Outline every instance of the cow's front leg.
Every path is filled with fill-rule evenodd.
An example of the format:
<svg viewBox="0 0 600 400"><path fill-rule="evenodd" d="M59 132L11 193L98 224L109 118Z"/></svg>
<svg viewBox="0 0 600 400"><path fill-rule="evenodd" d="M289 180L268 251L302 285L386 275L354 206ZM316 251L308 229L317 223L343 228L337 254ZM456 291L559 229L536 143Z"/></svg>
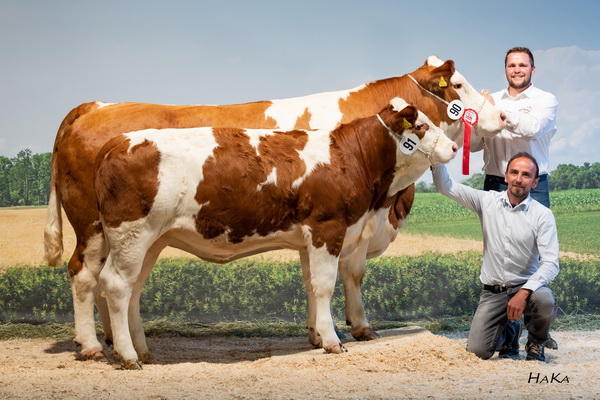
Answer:
<svg viewBox="0 0 600 400"><path fill-rule="evenodd" d="M340 272L344 285L346 317L347 324L351 326L351 334L357 340L372 340L380 337L373 329L367 320L361 293L361 285L366 269L366 252L356 252L358 253L349 258L340 262Z"/></svg>
<svg viewBox="0 0 600 400"><path fill-rule="evenodd" d="M339 256L330 254L325 244L317 248L313 244L311 232L307 229L304 234L307 239L309 263L309 277L310 285L315 301L315 324L317 337L320 339L323 349L329 353L340 353L345 351L335 331L331 311L331 300L336 284Z"/></svg>

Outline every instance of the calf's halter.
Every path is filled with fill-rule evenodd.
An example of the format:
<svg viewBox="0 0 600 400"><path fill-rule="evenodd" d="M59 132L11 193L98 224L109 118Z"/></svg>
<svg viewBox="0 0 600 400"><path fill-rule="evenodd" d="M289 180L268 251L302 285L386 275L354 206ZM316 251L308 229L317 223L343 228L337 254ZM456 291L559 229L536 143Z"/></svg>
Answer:
<svg viewBox="0 0 600 400"><path fill-rule="evenodd" d="M420 145L421 144L417 144L416 149L417 150L424 154L432 165L434 164L433 157L433 153L438 143L440 137L439 133L436 137L432 146L431 152L427 152L422 149ZM390 133L394 135L395 136L400 137L403 135L394 131L388 127L380 116L379 114L376 114L377 117L382 126Z"/></svg>

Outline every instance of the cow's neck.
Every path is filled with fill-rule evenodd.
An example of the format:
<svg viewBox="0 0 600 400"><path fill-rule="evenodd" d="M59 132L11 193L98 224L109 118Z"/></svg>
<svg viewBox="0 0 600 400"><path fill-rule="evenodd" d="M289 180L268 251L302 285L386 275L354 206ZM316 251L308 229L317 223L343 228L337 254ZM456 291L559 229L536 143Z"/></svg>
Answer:
<svg viewBox="0 0 600 400"><path fill-rule="evenodd" d="M356 124L349 124L354 129L346 129L343 137L335 138L334 141L346 160L344 164L349 180L356 182L356 189L369 191L372 197L371 208L378 208L390 197L414 183L427 169L430 165L426 155L418 151L410 155L403 154L399 149L398 141L394 139L386 129L373 117L369 124L362 124L360 129L356 129Z"/></svg>

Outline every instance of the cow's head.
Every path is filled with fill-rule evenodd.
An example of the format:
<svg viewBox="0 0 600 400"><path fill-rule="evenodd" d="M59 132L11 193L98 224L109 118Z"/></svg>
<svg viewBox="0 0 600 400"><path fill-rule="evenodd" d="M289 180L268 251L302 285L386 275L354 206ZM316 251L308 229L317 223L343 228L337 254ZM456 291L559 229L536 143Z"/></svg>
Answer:
<svg viewBox="0 0 600 400"><path fill-rule="evenodd" d="M382 124L387 127L389 132L398 140L399 151L406 157L419 157L427 160L428 164L441 163L446 163L453 159L457 152L458 146L446 136L444 132L438 127L424 114L412 106L407 104L405 100L401 98L394 98L386 108L379 113L379 117Z"/></svg>
<svg viewBox="0 0 600 400"><path fill-rule="evenodd" d="M456 71L453 60L443 61L438 56L430 56L425 62L423 66L409 74L423 90L429 93L433 97L437 96L441 107L447 108L448 104L454 100L460 100L466 109L474 109L478 114L478 121L475 127L475 134L481 136L493 136L506 127L506 117L504 113L490 104L484 97L473 88L463 75ZM442 115L440 125L452 139L456 140L463 130L449 130L445 129L453 122L448 116Z"/></svg>

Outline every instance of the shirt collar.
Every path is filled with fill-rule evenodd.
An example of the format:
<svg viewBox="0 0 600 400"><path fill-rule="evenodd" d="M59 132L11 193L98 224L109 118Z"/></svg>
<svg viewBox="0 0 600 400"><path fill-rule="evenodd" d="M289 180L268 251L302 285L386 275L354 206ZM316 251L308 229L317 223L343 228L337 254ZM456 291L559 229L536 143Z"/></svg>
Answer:
<svg viewBox="0 0 600 400"><path fill-rule="evenodd" d="M524 200L519 204L513 207L508 198L507 192L506 190L501 192L501 194L500 198L504 206L509 208L516 209L521 209L526 212L529 208L533 199L532 198L530 194L529 194L525 200Z"/></svg>
<svg viewBox="0 0 600 400"><path fill-rule="evenodd" d="M531 84L527 89L520 93L515 97L511 97L509 93L509 89L508 87L503 90L502 94L502 98L517 99L525 98L529 98L531 97L533 92L536 90L533 84Z"/></svg>

